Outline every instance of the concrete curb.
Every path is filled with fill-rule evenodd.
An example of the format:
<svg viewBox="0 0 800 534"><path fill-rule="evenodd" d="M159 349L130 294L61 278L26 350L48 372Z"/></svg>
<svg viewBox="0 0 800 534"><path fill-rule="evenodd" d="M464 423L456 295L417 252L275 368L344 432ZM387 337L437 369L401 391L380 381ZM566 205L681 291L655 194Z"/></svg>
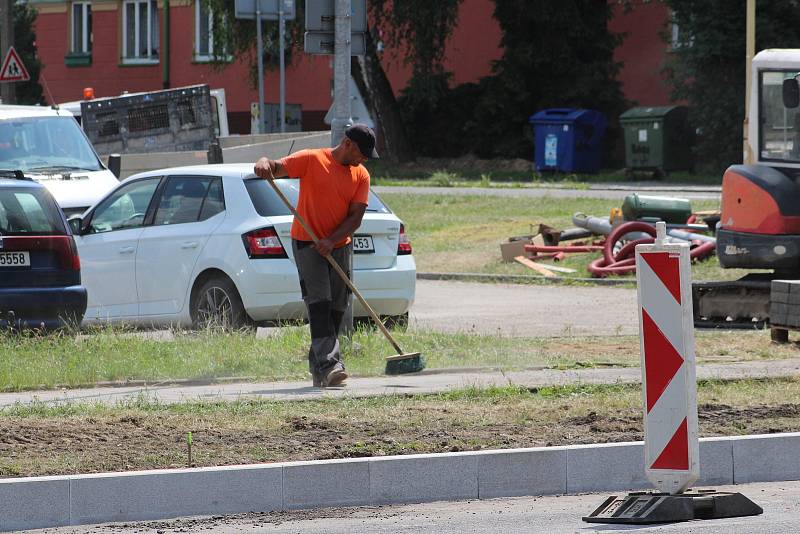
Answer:
<svg viewBox="0 0 800 534"><path fill-rule="evenodd" d="M0 531L4 531L111 522L163 519L197 515L213 515L324 507L392 504L645 489L650 486L644 477L643 442L622 443L318 461L32 478L0 479ZM771 481L800 480L800 433L700 439L701 478L695 487Z"/></svg>

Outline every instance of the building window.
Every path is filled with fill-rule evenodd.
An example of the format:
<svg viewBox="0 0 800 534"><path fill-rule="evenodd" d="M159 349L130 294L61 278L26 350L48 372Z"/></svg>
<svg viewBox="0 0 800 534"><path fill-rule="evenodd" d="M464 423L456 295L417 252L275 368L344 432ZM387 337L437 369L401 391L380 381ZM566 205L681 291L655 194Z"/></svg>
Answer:
<svg viewBox="0 0 800 534"><path fill-rule="evenodd" d="M91 2L73 2L72 7L72 35L70 52L73 54L88 54L91 52L92 38L92 25Z"/></svg>
<svg viewBox="0 0 800 534"><path fill-rule="evenodd" d="M671 48L674 51L684 47L693 47L695 39L693 35L689 35L685 30L681 28L678 22L679 18L678 13L673 10L670 14L671 36L670 42Z"/></svg>
<svg viewBox="0 0 800 534"><path fill-rule="evenodd" d="M213 56L213 14L206 0L196 0L195 5L195 51L196 59L201 60L210 60Z"/></svg>
<svg viewBox="0 0 800 534"><path fill-rule="evenodd" d="M159 46L159 30L157 8L157 0L125 0L123 4L123 15L122 19L123 31L123 62L132 64L157 62Z"/></svg>
<svg viewBox="0 0 800 534"><path fill-rule="evenodd" d="M195 46L194 48L196 61L213 61L217 60L230 61L231 59L226 53L225 46L215 48L214 40L215 18L215 14L209 5L208 0L195 0ZM226 28L224 19L221 26L224 32ZM218 21L220 17L216 17Z"/></svg>

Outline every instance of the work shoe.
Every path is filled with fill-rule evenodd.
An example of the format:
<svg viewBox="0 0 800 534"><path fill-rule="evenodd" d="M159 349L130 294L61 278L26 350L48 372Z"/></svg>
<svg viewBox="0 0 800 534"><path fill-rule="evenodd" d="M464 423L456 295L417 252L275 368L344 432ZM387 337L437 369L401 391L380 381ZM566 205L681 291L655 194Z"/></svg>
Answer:
<svg viewBox="0 0 800 534"><path fill-rule="evenodd" d="M343 365L337 363L326 375L322 382L322 387L331 387L339 385L347 379L348 375L345 370Z"/></svg>

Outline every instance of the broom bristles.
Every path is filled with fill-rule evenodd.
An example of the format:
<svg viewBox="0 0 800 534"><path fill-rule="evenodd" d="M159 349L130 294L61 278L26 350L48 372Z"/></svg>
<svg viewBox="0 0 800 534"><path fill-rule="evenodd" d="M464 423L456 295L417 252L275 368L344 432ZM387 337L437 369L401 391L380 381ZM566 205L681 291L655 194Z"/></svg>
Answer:
<svg viewBox="0 0 800 534"><path fill-rule="evenodd" d="M420 353L412 353L408 354L398 355L386 358L387 359L385 371L385 374L390 375L408 374L422 371L425 367L425 362Z"/></svg>

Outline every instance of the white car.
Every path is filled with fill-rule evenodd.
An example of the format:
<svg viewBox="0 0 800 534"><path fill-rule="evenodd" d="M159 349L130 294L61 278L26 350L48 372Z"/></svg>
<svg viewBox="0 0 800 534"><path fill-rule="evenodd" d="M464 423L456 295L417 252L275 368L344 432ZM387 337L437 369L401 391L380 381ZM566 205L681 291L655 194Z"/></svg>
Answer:
<svg viewBox="0 0 800 534"><path fill-rule="evenodd" d="M82 213L119 183L116 177L102 163L88 139L69 111L40 106L14 106L0 105L0 169L24 171L25 176L43 184L49 191L67 216Z"/></svg>
<svg viewBox="0 0 800 534"><path fill-rule="evenodd" d="M84 321L198 327L212 321L234 327L306 318L297 272L292 257L290 230L293 217L268 184L253 174L253 164L224 164L174 168L137 174L127 179L83 216L70 219L81 261L83 282L88 292L88 305ZM402 223L374 193L370 192L368 209L354 239L354 283L377 313L402 324L415 297L416 265ZM300 181L285 179L275 181L292 203L297 201ZM354 316L367 315L356 300Z"/></svg>

